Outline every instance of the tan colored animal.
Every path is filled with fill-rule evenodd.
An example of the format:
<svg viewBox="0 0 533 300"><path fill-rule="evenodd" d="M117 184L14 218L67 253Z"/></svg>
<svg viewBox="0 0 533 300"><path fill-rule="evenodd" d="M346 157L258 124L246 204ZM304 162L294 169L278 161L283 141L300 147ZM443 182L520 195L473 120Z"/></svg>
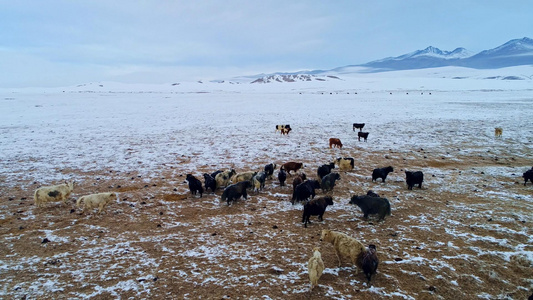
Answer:
<svg viewBox="0 0 533 300"><path fill-rule="evenodd" d="M502 135L503 129L500 127L496 127L495 130L495 136L497 137L501 137Z"/></svg>
<svg viewBox="0 0 533 300"><path fill-rule="evenodd" d="M330 138L329 141L329 148L336 148L334 147L342 148L342 146L343 146L341 141L339 140L341 139L335 138Z"/></svg>
<svg viewBox="0 0 533 300"><path fill-rule="evenodd" d="M48 202L53 202L62 201L65 203L67 202L74 187L74 182L73 181L69 182L65 182L64 184L50 186L46 186L38 188L34 193L34 197L35 205L39 207L43 205Z"/></svg>
<svg viewBox="0 0 533 300"><path fill-rule="evenodd" d="M322 274L325 268L323 261L321 257L320 248L316 246L313 250L313 256L309 259L308 264L308 270L311 287L310 285L310 290L311 292L313 288L318 285L318 281Z"/></svg>
<svg viewBox="0 0 533 300"><path fill-rule="evenodd" d="M338 158L333 161L335 165L337 165L341 171L346 171L353 170L354 168L354 159L350 157L346 157L348 158Z"/></svg>
<svg viewBox="0 0 533 300"><path fill-rule="evenodd" d="M229 169L231 170L227 170L220 173L215 176L216 188L223 188L227 187L230 181L231 177L235 175L236 173L234 169Z"/></svg>
<svg viewBox="0 0 533 300"><path fill-rule="evenodd" d="M339 262L339 267L341 267L342 261L342 257L346 257L349 258L352 264L360 268L361 268L361 264L362 256L366 249L362 243L357 240L342 233L335 231L324 229L322 232L320 240L325 241L330 243L334 246L335 252Z"/></svg>
<svg viewBox="0 0 533 300"><path fill-rule="evenodd" d="M252 178L259 172L244 172L236 174L235 175L231 177L231 183L236 183L244 181L252 181Z"/></svg>
<svg viewBox="0 0 533 300"><path fill-rule="evenodd" d="M77 201L76 206L78 208L83 201L84 206L83 211L84 213L86 209L91 209L98 208L98 213L100 213L104 210L108 203L109 203L115 199L117 199L117 194L112 192L106 192L104 193L92 194L80 197Z"/></svg>

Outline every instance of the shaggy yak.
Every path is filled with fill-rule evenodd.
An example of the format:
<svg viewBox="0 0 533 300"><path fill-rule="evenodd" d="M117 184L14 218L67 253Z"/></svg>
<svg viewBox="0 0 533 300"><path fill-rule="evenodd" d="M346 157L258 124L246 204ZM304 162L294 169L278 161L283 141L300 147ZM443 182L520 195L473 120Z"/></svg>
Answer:
<svg viewBox="0 0 533 300"><path fill-rule="evenodd" d="M391 166L387 166L389 167L381 168L377 168L373 170L372 177L372 181L377 181L378 178L381 178L383 183L384 181L385 183L386 176L387 178L388 173L393 172L393 167Z"/></svg>
<svg viewBox="0 0 533 300"><path fill-rule="evenodd" d="M283 168L280 168L280 171L278 173L278 179L280 183L280 186L284 186L285 184L285 182L287 178L287 174Z"/></svg>
<svg viewBox="0 0 533 300"><path fill-rule="evenodd" d="M332 231L333 230L322 229L320 241L330 242L334 247L335 253L338 259L338 266L341 267L342 263L342 258L345 257L349 258L352 264L358 267L361 267L362 255L366 250L363 244L354 238L340 232Z"/></svg>
<svg viewBox="0 0 533 300"><path fill-rule="evenodd" d="M330 171L335 168L335 163L331 162L333 163L327 164L325 164L317 168L317 174L320 181L322 178L332 172Z"/></svg>
<svg viewBox="0 0 533 300"><path fill-rule="evenodd" d="M373 197L365 195L363 196L352 196L351 200L350 200L349 204L353 204L358 206L362 211L366 220L369 214L378 214L379 218L378 220L383 220L386 215L391 215L391 210L389 201L385 198Z"/></svg>
<svg viewBox="0 0 533 300"><path fill-rule="evenodd" d="M288 162L284 164L283 163L282 168L289 174L287 175L291 175L290 172L292 171L296 172L300 169L303 168L303 163L292 162Z"/></svg>
<svg viewBox="0 0 533 300"><path fill-rule="evenodd" d="M293 193L292 202L293 205L296 201L305 201L309 199L310 196L312 200L315 196L315 189L320 188L320 183L316 180L306 180L306 181L298 185Z"/></svg>
<svg viewBox="0 0 533 300"><path fill-rule="evenodd" d="M524 181L524 185L525 187L528 180L533 183L533 166L532 168L524 173L523 174Z"/></svg>
<svg viewBox="0 0 533 300"><path fill-rule="evenodd" d="M305 181L307 178L305 173L300 173L302 174L298 174L296 178L294 178L293 183L293 194L296 189L297 186Z"/></svg>
<svg viewBox="0 0 533 300"><path fill-rule="evenodd" d="M420 189L422 188L423 177L423 173L420 171L414 171L416 172L409 171L405 171L406 177L406 182L409 190L412 190L414 185L418 184Z"/></svg>
<svg viewBox="0 0 533 300"><path fill-rule="evenodd" d="M376 246L371 244L368 248L363 255L361 264L362 266L363 271L369 283L371 282L371 278L376 272L378 267L379 261L376 251Z"/></svg>
<svg viewBox="0 0 533 300"><path fill-rule="evenodd" d="M335 185L335 181L338 180L340 180L340 175L337 173L331 173L323 177L321 184L321 189L326 192L327 191L332 191Z"/></svg>
<svg viewBox="0 0 533 300"><path fill-rule="evenodd" d="M270 163L264 167L264 171L266 175L267 179L272 179L273 174L276 168L276 164L274 163Z"/></svg>
<svg viewBox="0 0 533 300"><path fill-rule="evenodd" d="M230 201L234 201L238 199L242 196L245 199L247 199L247 194L246 189L251 187L252 185L250 181L243 181L236 183L229 186L224 189L221 199L223 201L227 201L228 206L230 203Z"/></svg>
<svg viewBox="0 0 533 300"><path fill-rule="evenodd" d="M187 174L186 176L186 180L188 183L189 189L192 195L196 195L198 191L199 194L201 199L204 190L202 186L202 184L200 180L199 180L191 174Z"/></svg>
<svg viewBox="0 0 533 300"><path fill-rule="evenodd" d="M205 185L205 189L206 193L208 189L211 189L213 193L215 192L216 188L216 182L214 178L210 174L206 173L203 174L204 178Z"/></svg>
<svg viewBox="0 0 533 300"><path fill-rule="evenodd" d="M73 181L69 182L65 182L64 184L49 186L44 186L36 189L34 193L34 197L35 205L39 207L43 205L48 202L53 202L62 201L66 204L73 190L74 186L74 182Z"/></svg>
<svg viewBox="0 0 533 300"><path fill-rule="evenodd" d="M303 210L302 223L304 223L304 227L307 228L307 223L311 223L310 216L318 216L319 221L323 221L323 215L328 205L333 205L333 200L331 196L327 196L314 199L305 204L304 205Z"/></svg>
<svg viewBox="0 0 533 300"><path fill-rule="evenodd" d="M313 250L313 256L309 259L308 264L308 270L310 282L310 291L316 286L318 285L318 281L322 274L325 268L323 261L321 257L320 248L316 246Z"/></svg>
<svg viewBox="0 0 533 300"><path fill-rule="evenodd" d="M263 170L255 175L254 175L252 179L252 183L254 188L254 191L257 192L264 189L266 178L267 175L266 174Z"/></svg>
<svg viewBox="0 0 533 300"><path fill-rule="evenodd" d="M227 170L219 173L214 176L216 183L216 187L218 188L223 187L227 187L229 183L231 178L236 174L236 171L233 169L229 170Z"/></svg>
<svg viewBox="0 0 533 300"><path fill-rule="evenodd" d="M79 207L82 202L84 207L83 209L83 213L88 209L98 208L98 214L102 212L108 204L117 198L117 194L113 192L103 192L105 193L92 194L83 196L78 199L76 203L76 207Z"/></svg>

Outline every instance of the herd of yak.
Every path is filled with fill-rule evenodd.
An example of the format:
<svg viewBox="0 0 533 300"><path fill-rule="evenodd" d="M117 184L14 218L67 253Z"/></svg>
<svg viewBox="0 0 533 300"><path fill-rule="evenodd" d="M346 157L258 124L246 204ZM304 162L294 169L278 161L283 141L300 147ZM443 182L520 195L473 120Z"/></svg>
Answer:
<svg viewBox="0 0 533 300"><path fill-rule="evenodd" d="M333 198L329 195L315 198L315 190L320 188L325 192L333 191L336 180L340 180L340 175L331 171L338 165L341 170L354 169L354 158L338 158L331 163L322 165L317 169L317 180L309 179L303 172L297 173L304 165L300 162L289 162L282 164L277 175L280 186L285 186L285 182L291 171L296 173L292 183L293 189L291 201L293 205L297 202L303 202L303 209L302 222L306 228L311 216L318 216L319 221L323 221L323 215L328 205L333 205ZM267 178L272 179L277 166L274 162L265 166L263 170L255 172L236 173L233 169L225 171L220 170L210 174L204 173L204 187L202 182L191 174L187 174L186 178L190 191L195 196L198 192L201 198L203 192L209 189L213 192L220 188L225 188L220 199L228 204L242 197L247 200L247 189L252 189L257 192L263 189ZM366 195L356 195L351 197L350 203L359 206L366 220L369 215L378 215L378 221L384 220L385 216L392 214L389 201L370 190ZM358 265L362 268L370 283L372 275L376 272L379 261L377 257L375 245L370 245L368 249L362 249L359 253ZM309 273L311 284L311 290L315 286L324 268L319 249L314 248L313 255L309 261ZM424 180L424 175L422 171L405 171L407 188L411 191L415 185L421 188ZM393 166L374 169L372 173L372 182L380 178L384 182L390 172L393 172ZM529 181L533 182L533 167L523 173L524 185ZM287 135L292 129L289 125L277 125L276 129ZM365 123L354 123L353 129L362 129ZM338 258L341 251L333 241ZM330 138L330 149L333 144ZM352 243L359 243L357 240ZM368 134L366 132L365 141Z"/></svg>
<svg viewBox="0 0 533 300"><path fill-rule="evenodd" d="M327 206L333 205L333 198L329 195L315 198L315 189L321 189L326 193L332 191L335 186L335 182L340 179L340 174L331 171L337 166L342 170L354 170L354 158L336 158L332 163L320 165L317 170L317 180L307 178L305 174L298 171L304 167L301 162L287 162L281 165L277 174L277 178L280 186L284 186L288 176L292 176L290 172L294 172L292 197L291 201L293 205L297 202L303 202L303 209L302 222L306 228L311 216L317 216L321 222ZM277 166L274 162L265 166L261 171L237 173L232 169L224 171L219 170L211 174L203 173L204 183L190 173L185 176L191 194L202 196L203 192L210 189L214 193L219 189L224 188L221 199L229 204L242 197L247 200L247 189L253 189L256 193L264 189L266 179L272 179ZM340 266L340 256L347 256L363 270L369 282L376 272L379 261L376 252L376 245L370 245L367 249L358 241L342 233L323 229L321 240L333 243ZM370 190L366 195L356 195L351 197L350 203L359 206L366 220L369 215L378 215L378 221L384 220L385 216L392 214L389 201ZM34 197L36 206L42 206L48 202L62 201L66 203L74 187L74 182L67 182L59 185L41 187L35 190ZM98 208L98 213L102 212L106 205L118 197L116 193L99 193L80 197L77 201L77 206L84 203L84 210ZM311 284L311 289L315 286L324 268L319 249L315 248L308 264ZM411 191L417 184L420 189L424 180L424 174L420 171L405 171L407 188ZM393 172L393 166L374 169L372 173L372 182L380 179L384 182L390 172ZM533 167L523 173L524 187L529 180L533 184ZM287 134L293 129L288 125L277 125L275 130L280 130L282 134ZM353 129L359 129L359 134L365 123L353 123ZM332 139L330 139L330 149L332 145ZM337 144L341 147L340 139Z"/></svg>

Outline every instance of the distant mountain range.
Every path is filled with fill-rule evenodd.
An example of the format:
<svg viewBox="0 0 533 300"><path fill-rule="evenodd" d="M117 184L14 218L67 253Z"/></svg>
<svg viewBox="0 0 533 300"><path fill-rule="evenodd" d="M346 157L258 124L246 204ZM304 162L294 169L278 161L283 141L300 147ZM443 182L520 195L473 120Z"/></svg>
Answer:
<svg viewBox="0 0 533 300"><path fill-rule="evenodd" d="M452 51L443 51L435 47L430 46L425 49L416 51L399 56L386 58L359 65L351 65L337 68L330 70L323 70L303 71L291 73L279 73L255 76L253 83L286 82L338 79L338 78L330 75L354 67L363 67L364 72L379 72L399 70L406 70L430 68L450 66L456 66L480 69L495 69L514 66L525 65L533 65L533 39L525 37L521 39L513 39L502 45L489 50L485 50L475 54L464 48L458 48Z"/></svg>
<svg viewBox="0 0 533 300"><path fill-rule="evenodd" d="M359 66L374 68L378 71L417 69L450 66L457 66L481 69L493 69L521 65L533 65L533 39L525 38L512 40L498 47L475 54L474 54L463 48L458 48L450 52L441 50L431 46L424 49L396 57L387 58L370 62Z"/></svg>

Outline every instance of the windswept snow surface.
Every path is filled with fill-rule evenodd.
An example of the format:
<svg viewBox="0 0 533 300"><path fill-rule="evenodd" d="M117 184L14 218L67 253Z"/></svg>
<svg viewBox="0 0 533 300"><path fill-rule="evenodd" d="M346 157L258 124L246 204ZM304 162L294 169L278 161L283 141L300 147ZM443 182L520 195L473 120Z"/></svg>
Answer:
<svg viewBox="0 0 533 300"><path fill-rule="evenodd" d="M533 111L533 67L524 67L498 70L475 70L452 68L346 76L330 81L255 84L231 82L155 85L89 84L58 89L0 90L0 189L1 193L0 214L0 297L5 298L185 298L241 298L300 299L308 293L307 261L314 246L320 245L327 268L312 296L336 299L358 298L375 299L524 298L532 292L533 235L532 228L533 190L531 184L524 186L521 174L533 166L533 129L530 122ZM341 180L333 192L335 205L327 209L323 222L313 221L306 230L301 224L301 204L291 205L289 201L292 185L280 187L276 180L268 181L266 190L228 206L219 202L220 194L206 193L201 199L190 196L184 178L188 172L203 180L202 173L233 167L239 172L257 170L272 162L303 161L309 178L315 177L317 167L337 157L355 157L356 167L352 172L340 172ZM320 230L327 228L345 232L365 242L377 244L381 262L372 286L348 263L339 268L331 246L318 241ZM113 190L119 192L119 202L110 204L105 215L78 214L72 203L35 208L32 198L36 187L75 179L74 199L86 194ZM383 222L363 220L359 209L347 203L352 195L366 193L370 188L389 199L394 213ZM423 189L406 190L403 170L424 170L425 180ZM371 169L392 164L395 170L384 183L370 182ZM368 142L359 142L351 127L353 122L366 123L363 131L370 132ZM287 137L274 132L276 124L290 124L293 130ZM341 138L343 149L328 149L327 140L331 137ZM503 137L494 138L494 127L503 127ZM511 74L524 80L501 80Z"/></svg>

